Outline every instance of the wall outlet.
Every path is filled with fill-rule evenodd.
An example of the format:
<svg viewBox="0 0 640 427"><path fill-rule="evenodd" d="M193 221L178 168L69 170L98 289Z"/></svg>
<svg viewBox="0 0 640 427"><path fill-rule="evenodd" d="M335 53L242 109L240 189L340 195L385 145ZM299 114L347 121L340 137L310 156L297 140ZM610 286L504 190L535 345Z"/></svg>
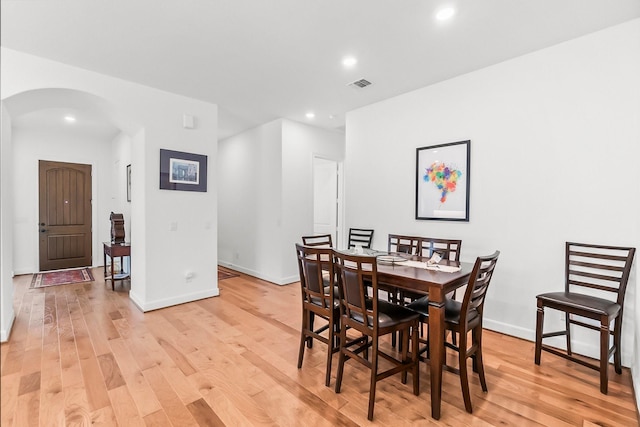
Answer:
<svg viewBox="0 0 640 427"><path fill-rule="evenodd" d="M194 273L190 271L186 271L184 275L186 282L188 283L192 281L194 276Z"/></svg>

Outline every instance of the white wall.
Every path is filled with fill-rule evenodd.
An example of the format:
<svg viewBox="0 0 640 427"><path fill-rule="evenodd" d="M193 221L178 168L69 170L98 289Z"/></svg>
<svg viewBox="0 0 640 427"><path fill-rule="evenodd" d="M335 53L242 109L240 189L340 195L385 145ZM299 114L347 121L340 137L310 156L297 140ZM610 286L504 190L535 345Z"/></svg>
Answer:
<svg viewBox="0 0 640 427"><path fill-rule="evenodd" d="M329 131L286 120L277 120L220 141L219 146L218 180L220 184L219 199L219 263L277 284L287 284L298 280L297 264L295 260L294 243L300 241L300 236L313 231L313 188L312 159L315 154L342 161L344 149L344 137L342 133Z"/></svg>
<svg viewBox="0 0 640 427"><path fill-rule="evenodd" d="M130 298L144 311L218 295L216 266L217 254L217 185L214 172L217 155L217 106L41 58L2 48L1 90L4 104L12 96L43 88L55 88L72 89L99 97L112 107L116 118L137 124L136 128L126 129L132 140L132 200L131 210L132 278ZM204 193L159 190L159 148L207 155L209 164L208 191ZM196 129L184 129L181 122L184 114L196 116ZM3 133L2 146L13 144ZM187 282L186 272L193 272L193 278ZM177 223L177 231L169 230L172 223ZM3 196L6 184L2 182Z"/></svg>
<svg viewBox="0 0 640 427"><path fill-rule="evenodd" d="M536 293L563 289L564 242L568 240L633 246L639 242L640 195L638 190L640 149L640 20L636 20L350 112L347 116L345 183L347 223L375 227L374 247L385 249L388 232L463 239L462 261L473 261L476 256L502 250L486 307L485 326L491 329L533 340L535 328ZM415 165L416 147L471 139L470 222L415 221ZM633 360L637 273L636 268L629 285L623 327L623 363L628 367ZM596 356L599 340L591 331L574 334L574 351ZM560 326L560 315L548 310L547 327Z"/></svg>
<svg viewBox="0 0 640 427"><path fill-rule="evenodd" d="M84 136L78 136L72 132L54 132L50 130L36 130L16 128L13 133L13 146L14 164L19 168L15 175L21 178L13 180L14 250L14 274L29 274L39 271L39 229L37 225L39 221L38 179L39 173L39 160L44 160L88 164L92 166L92 218L93 226L92 241L93 267L103 265L102 242L110 240L110 231L109 214L112 208L110 197L112 191L111 146L110 141L100 140L91 140Z"/></svg>
<svg viewBox="0 0 640 427"><path fill-rule="evenodd" d="M301 243L301 236L313 234L314 227L313 168L313 157L316 156L340 162L344 162L345 136L342 132L326 130L288 120L283 120L282 156L283 160L283 224L287 224L283 232L282 251L283 255L282 260L283 275L293 281L300 280L295 253L294 243Z"/></svg>
<svg viewBox="0 0 640 427"><path fill-rule="evenodd" d="M282 274L280 258L281 214L281 179L281 143L282 133L281 122L277 120L242 133L219 142L219 154L217 168L218 180L220 184L218 210L219 219L218 226L219 263L249 274L279 284Z"/></svg>
<svg viewBox="0 0 640 427"><path fill-rule="evenodd" d="M12 191L10 175L13 158L11 144L0 143L0 342L8 341L15 316L13 305L14 288L13 283L13 212L11 202L13 192ZM11 119L4 105L0 103L0 129L1 141L8 141L12 139L11 124Z"/></svg>

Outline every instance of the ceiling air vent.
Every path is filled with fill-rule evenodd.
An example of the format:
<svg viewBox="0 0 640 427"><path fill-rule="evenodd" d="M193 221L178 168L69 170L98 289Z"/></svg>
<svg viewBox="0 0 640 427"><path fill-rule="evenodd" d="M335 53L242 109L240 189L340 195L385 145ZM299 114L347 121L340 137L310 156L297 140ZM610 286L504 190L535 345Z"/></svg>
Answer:
<svg viewBox="0 0 640 427"><path fill-rule="evenodd" d="M349 87L362 89L372 84L371 82L363 78L348 84Z"/></svg>

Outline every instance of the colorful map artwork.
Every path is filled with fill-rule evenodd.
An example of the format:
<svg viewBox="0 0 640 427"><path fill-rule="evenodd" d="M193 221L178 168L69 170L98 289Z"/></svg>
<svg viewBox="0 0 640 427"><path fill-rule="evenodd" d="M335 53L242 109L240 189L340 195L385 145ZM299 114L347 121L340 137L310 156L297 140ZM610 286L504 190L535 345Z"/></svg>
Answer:
<svg viewBox="0 0 640 427"><path fill-rule="evenodd" d="M444 163L434 162L431 166L427 168L423 178L425 182L432 182L441 192L440 203L446 203L447 195L451 192L455 192L458 180L462 175L462 171L448 167Z"/></svg>

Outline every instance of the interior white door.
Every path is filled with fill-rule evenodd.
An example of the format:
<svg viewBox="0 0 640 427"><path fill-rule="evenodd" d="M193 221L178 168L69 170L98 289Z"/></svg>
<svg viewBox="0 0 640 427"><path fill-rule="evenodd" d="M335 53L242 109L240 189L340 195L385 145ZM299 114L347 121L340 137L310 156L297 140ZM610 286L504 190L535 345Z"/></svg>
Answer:
<svg viewBox="0 0 640 427"><path fill-rule="evenodd" d="M313 161L314 189L314 234L331 234L335 247L337 244L337 228L338 206L338 164L336 161L315 157Z"/></svg>

